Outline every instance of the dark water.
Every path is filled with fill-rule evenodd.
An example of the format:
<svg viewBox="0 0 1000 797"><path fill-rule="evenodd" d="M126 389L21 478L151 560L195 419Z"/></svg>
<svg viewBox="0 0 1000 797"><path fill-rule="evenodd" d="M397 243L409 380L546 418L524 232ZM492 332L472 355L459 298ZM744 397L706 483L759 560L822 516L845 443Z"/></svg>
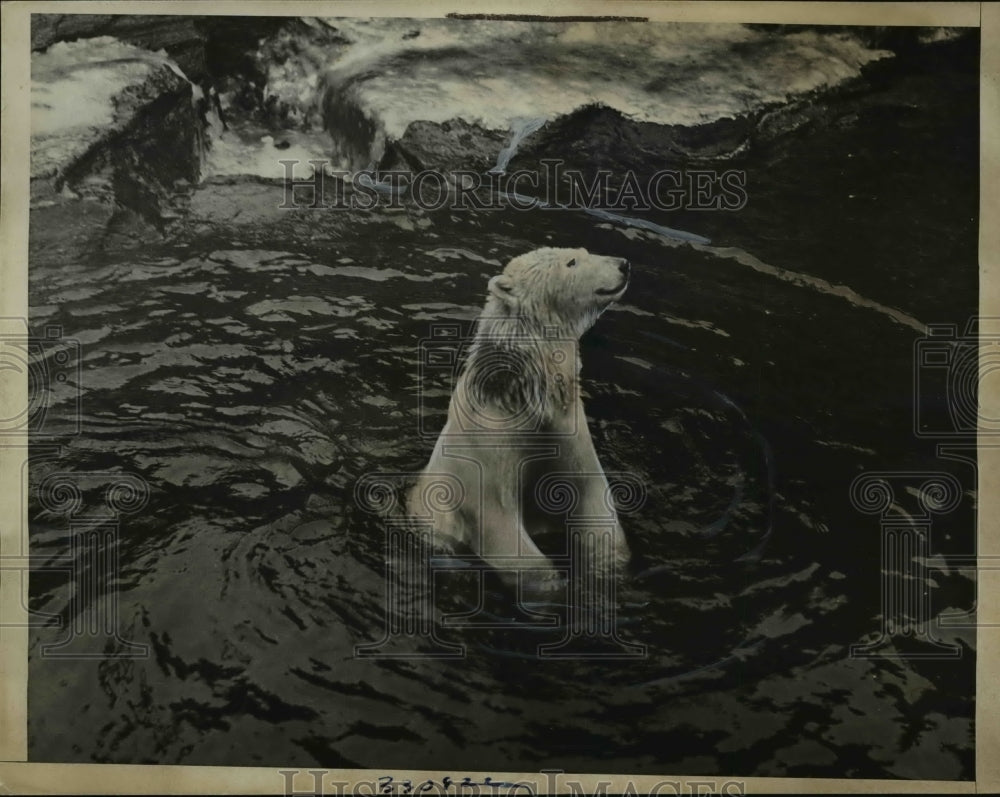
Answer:
<svg viewBox="0 0 1000 797"><path fill-rule="evenodd" d="M82 435L70 435L70 403L53 406L46 426L65 447L56 457L34 448L33 490L55 473L134 473L149 483L149 504L122 519L116 589L121 637L150 648L146 659L58 660L39 656L62 632L39 628L32 636L29 730L32 760L249 765L678 773L969 779L973 773L974 632L937 628L935 635L961 652L960 659L851 658L850 645L876 639L881 624L879 521L852 508L847 488L865 470L952 471L967 493L959 508L933 525L933 554L972 553L975 503L973 467L936 457L933 444L913 437L913 347L921 333L877 307L860 306L824 286L763 275L724 251L686 246L568 213L397 213L270 216L254 210L280 202L280 188L250 183L205 186L195 204L209 221L189 224L158 245L103 251L70 262L33 227L32 325L55 324L81 343ZM354 646L380 639L385 618L384 527L352 500L357 479L374 471L413 472L424 465L434 441L419 428L443 423L448 375L419 391L418 346L435 322L475 319L487 281L511 256L541 245L582 246L633 261L633 285L582 341L589 426L605 470L635 472L650 488L645 505L624 524L637 560L620 585L619 634L648 652L635 661L550 661L534 656L535 645L558 640L554 631L442 628L441 638L467 646L462 660L363 660ZM808 257L810 249L846 245L821 213L806 219L792 198L802 167L828 186L846 178L831 149L869 138L869 167L881 157L877 133L853 120L815 146L795 139L750 171L762 194L786 199L749 208L732 231L712 229L717 245L737 245L775 267L852 286L867 298L923 321L963 322L974 309L974 289L933 319L918 264L947 263L963 286L975 281L974 223L964 218L975 188L930 141L952 141L956 116L946 110L911 120L921 135L897 141L935 186L933 205L914 204L906 181L873 168L852 171L853 193L863 194L876 179L885 204L851 218L851 256L834 275ZM32 550L42 561L68 551L68 523L32 494ZM946 569L933 571L933 614L967 612L975 601L971 574ZM32 581L32 608L69 614L66 579L40 572ZM81 478L85 510L99 505L105 477ZM445 601L462 602L465 575L444 582ZM741 226L774 225L756 250ZM897 639L890 653L927 653L930 645ZM950 74L932 85L941 104L960 79ZM894 259L883 259L885 237L898 243ZM913 239L926 222L942 233ZM878 273L894 288L878 295ZM99 638L89 652L108 654Z"/></svg>

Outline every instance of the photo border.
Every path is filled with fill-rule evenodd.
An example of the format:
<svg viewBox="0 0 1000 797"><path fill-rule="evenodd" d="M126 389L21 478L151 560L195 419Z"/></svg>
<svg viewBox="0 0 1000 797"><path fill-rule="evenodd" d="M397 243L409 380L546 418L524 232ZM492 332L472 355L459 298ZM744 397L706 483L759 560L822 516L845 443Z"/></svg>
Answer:
<svg viewBox="0 0 1000 797"><path fill-rule="evenodd" d="M277 3L254 0L151 0L107 2L37 2L10 0L2 5L2 102L0 170L0 319L27 319L30 78L30 13L278 16L440 17L448 13L515 14L646 17L649 21L975 27L981 28L980 99L980 316L1000 316L1000 6L986 3L928 3L666 2L662 0L553 0L542 5L526 0L490 0L474 3L390 0L305 0ZM0 569L0 789L15 793L284 794L283 767L250 767L27 763L27 670L28 630L22 600L22 572ZM976 780L970 781L874 780L708 776L561 775L555 782L565 785L572 780L591 794L603 784L618 794L630 784L639 794L666 780L691 794L711 783L739 782L745 793L968 793L1000 791L1000 634L1000 569L980 568L977 577L977 679L975 733ZM4 435L0 448L0 556L19 556L28 519L21 473L28 456L26 435ZM980 434L977 549L979 558L1000 556L1000 448L987 446L987 437ZM544 773L324 770L324 782L371 782L386 774L418 783L447 776L536 783L543 794L547 781ZM18 412L27 405L27 376L20 382L0 382L0 411ZM984 417L1000 417L1000 391L993 380L981 384L980 405ZM298 791L309 784L295 780ZM296 768L306 778L310 770Z"/></svg>

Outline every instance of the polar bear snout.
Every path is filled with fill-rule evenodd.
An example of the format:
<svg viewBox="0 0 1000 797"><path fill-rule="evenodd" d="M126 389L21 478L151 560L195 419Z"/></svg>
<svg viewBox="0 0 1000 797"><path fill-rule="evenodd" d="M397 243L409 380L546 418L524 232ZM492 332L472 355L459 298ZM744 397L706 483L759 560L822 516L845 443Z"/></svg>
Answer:
<svg viewBox="0 0 1000 797"><path fill-rule="evenodd" d="M628 260L623 258L617 258L613 261L617 263L617 282L613 286L597 288L594 292L603 297L617 298L622 295L628 286L630 277L630 264Z"/></svg>

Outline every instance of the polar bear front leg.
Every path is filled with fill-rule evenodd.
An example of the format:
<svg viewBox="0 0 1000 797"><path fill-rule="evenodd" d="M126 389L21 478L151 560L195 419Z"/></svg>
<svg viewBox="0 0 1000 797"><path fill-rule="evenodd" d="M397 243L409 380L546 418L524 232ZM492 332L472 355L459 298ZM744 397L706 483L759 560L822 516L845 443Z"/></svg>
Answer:
<svg viewBox="0 0 1000 797"><path fill-rule="evenodd" d="M630 559L630 550L610 492L609 483L599 460L588 429L584 426L574 438L563 443L563 459L561 464L570 473L577 474L573 478L579 500L573 512L577 517L611 527L611 560L606 565L613 563L620 573L626 567ZM580 411L582 418L583 409L581 404Z"/></svg>
<svg viewBox="0 0 1000 797"><path fill-rule="evenodd" d="M477 553L489 563L491 559L502 560L496 562L501 579L512 588L516 588L519 579L535 588L546 590L557 588L561 583L561 577L549 558L539 549L528 533L523 523L515 490L490 491L485 495L479 521L478 545L474 545ZM523 559L532 559L531 567L518 568L502 566Z"/></svg>

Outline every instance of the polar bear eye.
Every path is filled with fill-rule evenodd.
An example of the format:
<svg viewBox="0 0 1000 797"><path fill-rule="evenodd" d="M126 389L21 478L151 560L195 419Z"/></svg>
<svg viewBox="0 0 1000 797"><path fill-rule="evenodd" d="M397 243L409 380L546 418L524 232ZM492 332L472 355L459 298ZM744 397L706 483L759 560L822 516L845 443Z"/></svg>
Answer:
<svg viewBox="0 0 1000 797"><path fill-rule="evenodd" d="M576 264L576 258L572 258L566 265L568 267L574 267Z"/></svg>

